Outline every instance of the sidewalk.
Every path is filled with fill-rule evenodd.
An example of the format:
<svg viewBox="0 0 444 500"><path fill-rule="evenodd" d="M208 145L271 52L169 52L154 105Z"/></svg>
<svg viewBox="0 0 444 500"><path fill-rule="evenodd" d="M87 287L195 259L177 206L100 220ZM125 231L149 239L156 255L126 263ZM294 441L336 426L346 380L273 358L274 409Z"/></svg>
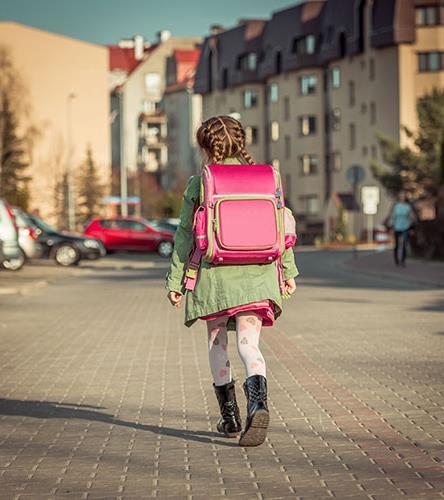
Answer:
<svg viewBox="0 0 444 500"><path fill-rule="evenodd" d="M407 259L406 268L394 265L392 250L385 250L383 251L376 251L370 254L363 255L359 251L356 258L352 258L345 263L345 267L351 269L381 277L394 278L404 281L418 283L440 288L444 288L444 262L423 260L411 258Z"/></svg>
<svg viewBox="0 0 444 500"><path fill-rule="evenodd" d="M224 438L215 430L219 414L208 365L206 328L202 321L189 330L183 326L183 312L169 306L163 288L166 263L138 269L141 264L130 259L95 269L78 269L67 279L50 280L47 287L32 294L5 297L0 303L0 498L17 500L100 499L144 499L153 497L182 500L243 499L336 499L395 500L405 498L444 498L443 370L444 336L441 290L381 286L381 279L340 269L339 262L349 257L341 252L300 252L297 262L302 271L296 296L284 304L284 313L275 326L261 332L261 349L266 360L271 420L267 441L258 448L240 448L235 440ZM242 389L245 372L237 356L235 338L230 332L229 349L241 413L244 419L246 404Z"/></svg>

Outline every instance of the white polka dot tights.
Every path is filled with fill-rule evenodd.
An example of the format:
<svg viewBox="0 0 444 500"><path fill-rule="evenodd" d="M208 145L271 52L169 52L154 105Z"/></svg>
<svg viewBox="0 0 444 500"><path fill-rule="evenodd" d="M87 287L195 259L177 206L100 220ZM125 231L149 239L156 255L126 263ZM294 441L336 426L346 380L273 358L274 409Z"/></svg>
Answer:
<svg viewBox="0 0 444 500"><path fill-rule="evenodd" d="M262 324L261 318L252 312L244 312L236 315L236 336L238 352L245 368L246 377L253 375L261 375L266 376L266 368L265 361L259 348L259 340ZM207 322L208 335L209 363L215 385L218 386L223 385L231 381L231 368L228 353L228 344L227 325L228 317L221 317Z"/></svg>

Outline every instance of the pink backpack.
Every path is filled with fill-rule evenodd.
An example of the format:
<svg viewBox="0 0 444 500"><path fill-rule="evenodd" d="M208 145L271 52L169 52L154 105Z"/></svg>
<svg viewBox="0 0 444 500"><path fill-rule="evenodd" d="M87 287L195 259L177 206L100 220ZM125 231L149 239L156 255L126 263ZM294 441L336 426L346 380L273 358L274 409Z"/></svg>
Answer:
<svg viewBox="0 0 444 500"><path fill-rule="evenodd" d="M281 258L284 251L296 244L296 223L290 210L285 207L280 175L271 165L263 165L218 164L205 166L201 177L200 204L195 211L193 228L194 236L194 250L189 262L185 276L185 289L194 290L201 258L213 264L254 264L278 262L280 285L283 283Z"/></svg>

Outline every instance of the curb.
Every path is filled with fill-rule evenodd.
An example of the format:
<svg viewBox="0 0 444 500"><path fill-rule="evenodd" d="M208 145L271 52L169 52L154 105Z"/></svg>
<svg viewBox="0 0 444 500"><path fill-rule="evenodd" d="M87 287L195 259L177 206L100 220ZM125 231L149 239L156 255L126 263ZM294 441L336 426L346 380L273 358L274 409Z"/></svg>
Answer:
<svg viewBox="0 0 444 500"><path fill-rule="evenodd" d="M38 289L44 288L48 285L48 281L44 280L39 280L20 287L8 288L0 288L0 295L27 295Z"/></svg>

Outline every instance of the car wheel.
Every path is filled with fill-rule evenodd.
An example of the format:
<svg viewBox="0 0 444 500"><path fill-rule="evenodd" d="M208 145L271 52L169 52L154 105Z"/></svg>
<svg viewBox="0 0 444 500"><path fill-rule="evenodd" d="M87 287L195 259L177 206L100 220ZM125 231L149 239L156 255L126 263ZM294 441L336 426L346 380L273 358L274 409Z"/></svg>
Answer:
<svg viewBox="0 0 444 500"><path fill-rule="evenodd" d="M157 250L158 254L163 257L170 257L173 251L173 243L170 241L163 241L159 243Z"/></svg>
<svg viewBox="0 0 444 500"><path fill-rule="evenodd" d="M62 244L56 249L54 254L54 258L57 264L66 267L75 265L79 262L80 258L78 250L74 246L67 244Z"/></svg>
<svg viewBox="0 0 444 500"><path fill-rule="evenodd" d="M2 262L2 267L7 270L13 271L17 271L21 269L25 263L26 259L25 253L21 250L20 251L19 256L15 258L8 259Z"/></svg>

